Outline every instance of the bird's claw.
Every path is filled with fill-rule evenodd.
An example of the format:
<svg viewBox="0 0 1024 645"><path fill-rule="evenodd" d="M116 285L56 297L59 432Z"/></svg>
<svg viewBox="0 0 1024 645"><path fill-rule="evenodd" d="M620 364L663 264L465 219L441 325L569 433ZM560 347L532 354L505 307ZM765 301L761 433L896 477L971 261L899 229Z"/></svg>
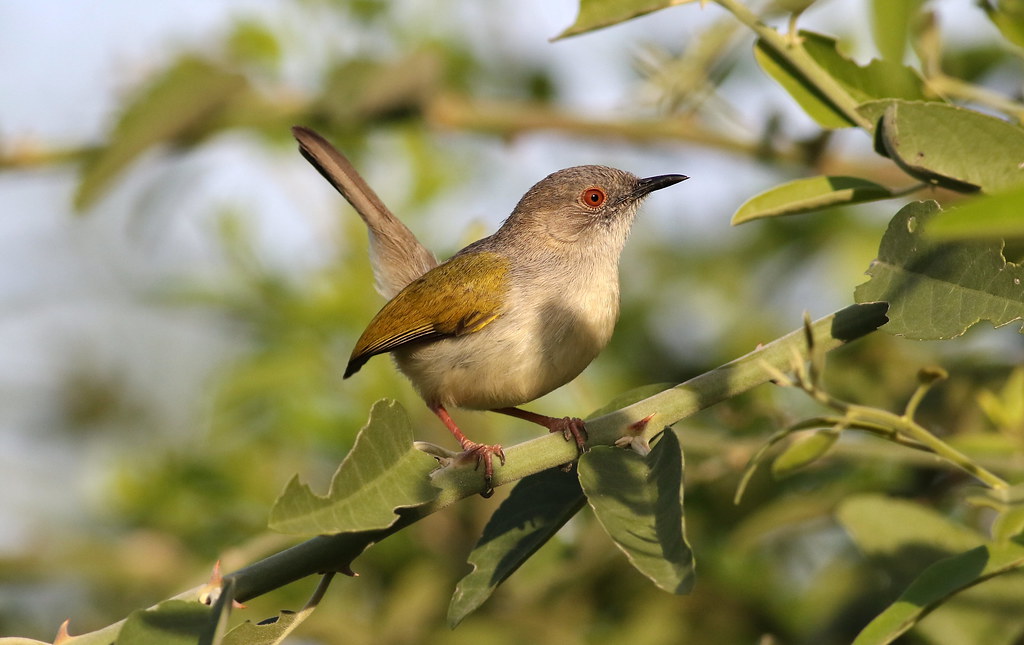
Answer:
<svg viewBox="0 0 1024 645"><path fill-rule="evenodd" d="M574 439L580 453L586 452L586 442L588 438L587 432L583 420L575 417L565 417L560 419L553 419L549 427L549 432L561 432L567 442Z"/></svg>
<svg viewBox="0 0 1024 645"><path fill-rule="evenodd" d="M484 469L484 479L485 489L479 494L486 499L492 496L494 491L492 483L494 469L493 464L493 457L497 456L502 466L506 460L502 446L497 444L491 445L472 442L468 442L462 446L464 449L459 458L472 458L476 461L474 469L479 469L482 462Z"/></svg>

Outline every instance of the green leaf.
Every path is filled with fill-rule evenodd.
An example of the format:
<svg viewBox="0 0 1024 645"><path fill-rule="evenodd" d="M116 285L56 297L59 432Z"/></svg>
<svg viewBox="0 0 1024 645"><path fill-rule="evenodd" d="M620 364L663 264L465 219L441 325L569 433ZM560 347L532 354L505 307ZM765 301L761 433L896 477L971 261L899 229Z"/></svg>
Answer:
<svg viewBox="0 0 1024 645"><path fill-rule="evenodd" d="M434 499L438 490L431 484L429 473L437 468L435 459L414 447L412 429L407 414L396 401L381 400L374 405L368 423L360 432L351 451L342 462L334 476L327 496L318 496L306 485L293 478L271 510L270 528L289 534L312 535L385 529L397 520L396 510L421 505Z"/></svg>
<svg viewBox="0 0 1024 645"><path fill-rule="evenodd" d="M731 224L736 225L761 218L796 214L819 210L835 206L847 205L891 198L895 195L888 188L867 180L845 176L819 176L796 180L774 187L751 198L740 207L732 217Z"/></svg>
<svg viewBox="0 0 1024 645"><path fill-rule="evenodd" d="M987 320L997 327L1009 324L1024 317L1024 267L1005 261L1000 242L933 243L921 233L940 212L935 201L909 203L891 221L881 242L878 256L868 269L869 281L858 286L854 292L857 302L887 301L890 305L888 311L889 322L883 329L893 334L921 340L950 339L961 335L978 322Z"/></svg>
<svg viewBox="0 0 1024 645"><path fill-rule="evenodd" d="M873 60L866 66L861 66L840 54L835 40L827 36L800 30L801 45L808 55L826 72L831 75L852 98L860 103L887 98L897 98L913 100L926 98L922 80L912 69L889 61ZM768 45L759 40L755 46L755 58L764 71L784 88L811 117L823 128L832 129L848 127L854 125L812 82Z"/></svg>
<svg viewBox="0 0 1024 645"><path fill-rule="evenodd" d="M859 548L884 570L890 588L903 589L917 584L923 572L945 559L988 544L984 536L971 528L955 522L928 507L907 500L891 499L878 495L862 495L845 500L839 507L837 517ZM941 608L918 625L917 630L923 640L938 645L959 645L965 642L976 642L988 645L1011 645L1024 627L1024 618L1018 608L1024 603L1024 577L1008 576L989 581L975 588L967 589L946 600ZM985 490L978 495L986 495L997 501L1012 493L1008 491Z"/></svg>
<svg viewBox="0 0 1024 645"><path fill-rule="evenodd" d="M299 616L295 611L283 610L276 616L254 623L248 620L238 625L225 635L222 645L278 645L290 634Z"/></svg>
<svg viewBox="0 0 1024 645"><path fill-rule="evenodd" d="M1000 0L995 4L990 0L979 0L978 4L983 8L988 16L1007 40L1020 47L1024 47L1024 3L1020 0Z"/></svg>
<svg viewBox="0 0 1024 645"><path fill-rule="evenodd" d="M871 0L871 19L872 34L878 49L884 59L896 63L902 63L906 48L911 21L923 4L923 0Z"/></svg>
<svg viewBox="0 0 1024 645"><path fill-rule="evenodd" d="M797 68L793 66L773 49L759 40L755 45L754 52L755 60L765 73L785 89L803 110L824 129L836 129L850 127L854 125L817 87L814 83L806 79Z"/></svg>
<svg viewBox="0 0 1024 645"><path fill-rule="evenodd" d="M928 565L942 557L976 547L984 542L984 536L968 527L955 523L932 509L907 500L890 498L874 494L852 496L839 505L836 515L838 520L857 546L869 556L904 559L902 563L912 568L918 563L908 562L918 556L925 559L922 564ZM907 555L912 551L917 555Z"/></svg>
<svg viewBox="0 0 1024 645"><path fill-rule="evenodd" d="M771 469L773 476L777 478L783 478L809 465L826 454L840 437L841 432L832 428L817 431L799 438L793 442L773 461Z"/></svg>
<svg viewBox="0 0 1024 645"><path fill-rule="evenodd" d="M831 37L801 30L800 36L803 40L803 46L810 56L827 71L860 103L887 98L911 100L923 100L928 98L923 81L916 71L911 68L895 62L873 59L865 66L861 66L839 53L837 41Z"/></svg>
<svg viewBox="0 0 1024 645"><path fill-rule="evenodd" d="M678 437L671 428L667 428L647 458L631 451L599 445L581 456L579 462L579 477L588 502L605 530L637 569L664 590L678 594L687 593L694 583L694 564L692 552L686 540L683 504L683 457Z"/></svg>
<svg viewBox="0 0 1024 645"><path fill-rule="evenodd" d="M672 6L693 2L695 0L580 0L579 12L575 23L560 34L555 39L559 39L614 25L645 14Z"/></svg>
<svg viewBox="0 0 1024 645"><path fill-rule="evenodd" d="M208 632L215 613L213 609L196 601L170 600L161 603L152 609L138 610L130 614L121 628L116 640L116 645L196 645Z"/></svg>
<svg viewBox="0 0 1024 645"><path fill-rule="evenodd" d="M110 143L87 160L82 169L82 175L74 199L75 208L81 210L89 208L127 166L144 152L157 144L179 140L187 136L194 136L205 122L232 99L247 88L247 79L236 73L227 71L206 60L193 57L184 57L162 74L131 103L122 114L110 138Z"/></svg>
<svg viewBox="0 0 1024 645"><path fill-rule="evenodd" d="M963 192L979 189L990 194L1024 183L1024 129L1003 120L961 107L933 102L892 101L885 109L878 137L888 155L907 173L922 180Z"/></svg>
<svg viewBox="0 0 1024 645"><path fill-rule="evenodd" d="M880 645L890 643L917 624L924 616L954 595L989 579L1024 567L1024 547L1018 540L1004 543L980 546L937 562L926 569L901 595L898 600L868 624L856 638L853 645Z"/></svg>
<svg viewBox="0 0 1024 645"><path fill-rule="evenodd" d="M479 541L467 559L474 569L458 583L449 607L448 620L453 628L483 603L503 581L513 573L584 506L584 496L576 474L553 468L527 477L520 481L491 517Z"/></svg>
<svg viewBox="0 0 1024 645"><path fill-rule="evenodd" d="M991 526L991 533L994 540L999 541L1005 541L1024 533L1024 484L1017 484L1007 488L999 489L981 488L977 493L969 495L966 500L973 505L990 508L998 513ZM1024 383L1018 385L1024 386Z"/></svg>
<svg viewBox="0 0 1024 645"><path fill-rule="evenodd" d="M1024 237L1024 184L1010 190L991 195L981 195L959 203L930 224L927 230L927 235L935 240Z"/></svg>
<svg viewBox="0 0 1024 645"><path fill-rule="evenodd" d="M249 19L241 19L235 24L226 44L231 55L234 59L244 63L252 63L273 69L279 65L282 56L281 47L275 35L265 24Z"/></svg>

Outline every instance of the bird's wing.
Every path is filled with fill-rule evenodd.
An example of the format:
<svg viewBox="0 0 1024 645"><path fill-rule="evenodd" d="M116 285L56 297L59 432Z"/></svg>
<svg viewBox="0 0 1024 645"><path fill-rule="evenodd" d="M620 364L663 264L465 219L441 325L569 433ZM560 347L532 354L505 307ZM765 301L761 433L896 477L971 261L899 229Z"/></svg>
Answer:
<svg viewBox="0 0 1024 645"><path fill-rule="evenodd" d="M483 328L502 313L508 289L509 262L505 256L490 252L474 252L456 256L428 272L410 284L383 307L369 324L355 346L345 372L345 378L354 373L373 355L389 352L409 343L429 341L476 332Z"/></svg>
<svg viewBox="0 0 1024 645"><path fill-rule="evenodd" d="M408 228L392 214L343 154L313 130L298 126L291 129L299 144L301 153L346 199L363 219L369 229L371 262L377 291L388 298L392 298L402 289L437 265L437 261Z"/></svg>

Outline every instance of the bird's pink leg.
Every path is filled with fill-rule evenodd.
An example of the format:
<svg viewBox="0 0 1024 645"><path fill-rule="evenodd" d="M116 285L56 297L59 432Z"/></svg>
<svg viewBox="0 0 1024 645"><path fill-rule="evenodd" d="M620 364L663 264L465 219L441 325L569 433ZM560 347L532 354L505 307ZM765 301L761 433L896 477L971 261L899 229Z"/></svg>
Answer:
<svg viewBox="0 0 1024 645"><path fill-rule="evenodd" d="M436 414L460 444L465 455L474 457L478 468L482 462L484 469L485 490L480 494L485 497L490 497L493 493L491 482L493 475L493 457L497 455L502 465L506 462L502 446L497 444L491 445L483 444L472 441L461 431L450 416L445 407L439 404L428 405L431 410Z"/></svg>
<svg viewBox="0 0 1024 645"><path fill-rule="evenodd" d="M554 418L513 407L508 407L493 410L492 411L522 419L543 426L551 432L561 432L566 440L574 439L580 452L585 452L587 435L584 423L581 419L573 417Z"/></svg>

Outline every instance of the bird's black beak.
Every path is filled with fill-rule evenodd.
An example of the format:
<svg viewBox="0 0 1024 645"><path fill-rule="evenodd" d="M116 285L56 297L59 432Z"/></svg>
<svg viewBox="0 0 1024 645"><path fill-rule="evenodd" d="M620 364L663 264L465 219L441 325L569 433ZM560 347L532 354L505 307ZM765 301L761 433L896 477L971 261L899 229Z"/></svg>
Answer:
<svg viewBox="0 0 1024 645"><path fill-rule="evenodd" d="M644 178L640 180L634 194L638 199L645 196L650 193L676 184L689 178L688 176L677 174L668 174Z"/></svg>

